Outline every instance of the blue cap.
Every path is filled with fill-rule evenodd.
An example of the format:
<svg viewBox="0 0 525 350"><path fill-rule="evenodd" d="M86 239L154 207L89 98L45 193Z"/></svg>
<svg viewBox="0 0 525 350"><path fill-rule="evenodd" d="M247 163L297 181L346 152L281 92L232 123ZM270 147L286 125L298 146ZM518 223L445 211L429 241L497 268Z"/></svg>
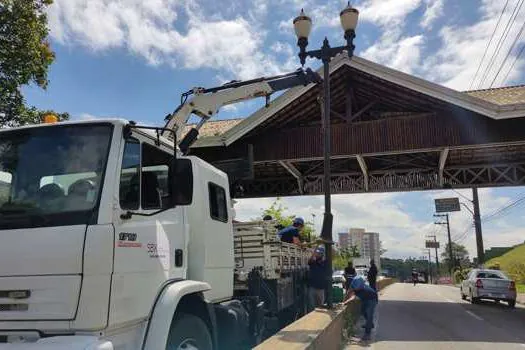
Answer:
<svg viewBox="0 0 525 350"><path fill-rule="evenodd" d="M320 246L315 249L315 253L316 253L320 254L324 256L325 252L325 248L322 246Z"/></svg>
<svg viewBox="0 0 525 350"><path fill-rule="evenodd" d="M352 281L350 286L351 288L356 290L357 289L363 289L365 285L365 282L362 277L355 277Z"/></svg>
<svg viewBox="0 0 525 350"><path fill-rule="evenodd" d="M293 224L296 225L304 225L304 219L300 217L297 217L293 220Z"/></svg>

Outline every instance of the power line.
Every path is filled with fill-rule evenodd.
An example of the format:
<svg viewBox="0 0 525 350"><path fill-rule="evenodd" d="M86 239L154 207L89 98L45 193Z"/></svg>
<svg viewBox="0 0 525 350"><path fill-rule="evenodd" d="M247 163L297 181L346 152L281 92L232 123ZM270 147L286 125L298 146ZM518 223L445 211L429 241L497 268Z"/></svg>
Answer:
<svg viewBox="0 0 525 350"><path fill-rule="evenodd" d="M510 213L509 210L525 203L525 198L521 198L507 207L502 210L491 217L487 220L485 220L485 222L489 222L498 219L500 219L506 216ZM506 211L506 215L505 213Z"/></svg>
<svg viewBox="0 0 525 350"><path fill-rule="evenodd" d="M510 68L505 76L505 77L502 81L502 85L504 85L508 78L514 67L514 66L518 60L521 56L525 49L525 45L524 44L521 48L521 49L518 54L519 55L516 55L512 64Z"/></svg>
<svg viewBox="0 0 525 350"><path fill-rule="evenodd" d="M510 55L522 34L525 28L525 22L524 22L519 32L516 36L504 59L502 62L500 67L496 73L492 81L491 82L490 87L492 88L494 83L505 65Z"/></svg>
<svg viewBox="0 0 525 350"><path fill-rule="evenodd" d="M453 240L454 242L459 243L464 241L469 235L474 227L474 225L469 225L463 233L459 235L458 236L457 238Z"/></svg>
<svg viewBox="0 0 525 350"><path fill-rule="evenodd" d="M499 215L500 215L506 211L518 205L524 201L525 201L525 196L522 192L519 197L513 200L508 201L508 202L499 208L497 209L492 213L488 215L483 217L482 219L485 223L492 220Z"/></svg>
<svg viewBox="0 0 525 350"><path fill-rule="evenodd" d="M501 12L495 27L493 31L489 41L486 47L483 55L475 74L469 86L469 91L472 87L473 83L474 83L481 68L491 43L499 26L501 20L509 2L509 0L507 0Z"/></svg>
<svg viewBox="0 0 525 350"><path fill-rule="evenodd" d="M478 88L482 87L490 72L491 68L494 63L495 59L499 53L500 50L506 40L509 33L523 4L524 0L518 0L510 17L499 40L486 68L479 85L478 84Z"/></svg>

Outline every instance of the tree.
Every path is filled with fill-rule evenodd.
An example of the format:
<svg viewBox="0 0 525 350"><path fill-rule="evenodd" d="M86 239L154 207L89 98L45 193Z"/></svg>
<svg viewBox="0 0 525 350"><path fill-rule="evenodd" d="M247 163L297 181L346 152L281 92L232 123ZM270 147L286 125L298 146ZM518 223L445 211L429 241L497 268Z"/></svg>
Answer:
<svg viewBox="0 0 525 350"><path fill-rule="evenodd" d="M380 256L384 255L387 251L387 249L383 248L383 243L381 240L379 243L379 254Z"/></svg>
<svg viewBox="0 0 525 350"><path fill-rule="evenodd" d="M296 215L289 215L285 213L289 208L284 207L282 203L280 198L277 198L271 205L269 208L263 210L262 217L270 216L275 220L283 227L291 226ZM301 233L301 240L308 242L314 242L317 238L314 227L312 222L306 221L305 222L304 228Z"/></svg>
<svg viewBox="0 0 525 350"><path fill-rule="evenodd" d="M462 268L470 266L469 254L465 246L457 243L452 242L452 251L454 262L453 266L458 267L458 266ZM444 267L449 267L449 246L448 242L445 246L444 250L441 255Z"/></svg>
<svg viewBox="0 0 525 350"><path fill-rule="evenodd" d="M43 89L47 88L48 82L47 72L55 57L47 40L48 34L46 8L51 4L53 0L1 0L0 5L0 126L14 126L40 122L42 117L47 111L40 111L34 107L27 107L21 89L24 85L33 84ZM68 113L56 114L61 119L68 119Z"/></svg>
<svg viewBox="0 0 525 350"><path fill-rule="evenodd" d="M354 258L356 258L360 257L360 253L358 248L356 247L358 246L351 246L347 249L341 249L337 251L334 252L333 257L333 266L334 270L341 270L345 268L349 262L353 261Z"/></svg>

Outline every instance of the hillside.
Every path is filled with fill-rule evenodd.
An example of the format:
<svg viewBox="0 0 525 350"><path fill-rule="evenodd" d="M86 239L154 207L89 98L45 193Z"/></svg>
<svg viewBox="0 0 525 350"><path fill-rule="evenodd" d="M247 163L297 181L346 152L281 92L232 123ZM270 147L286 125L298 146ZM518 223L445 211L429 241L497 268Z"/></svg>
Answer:
<svg viewBox="0 0 525 350"><path fill-rule="evenodd" d="M499 265L499 269L509 274L516 282L521 284L525 284L525 244L517 246L510 251L501 256L492 259L486 262L485 267L493 267Z"/></svg>

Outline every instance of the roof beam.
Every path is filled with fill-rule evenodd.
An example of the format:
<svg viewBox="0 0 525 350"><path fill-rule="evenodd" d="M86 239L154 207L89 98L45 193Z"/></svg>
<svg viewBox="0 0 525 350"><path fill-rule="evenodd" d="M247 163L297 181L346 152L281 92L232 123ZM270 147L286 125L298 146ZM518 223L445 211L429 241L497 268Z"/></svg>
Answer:
<svg viewBox="0 0 525 350"><path fill-rule="evenodd" d="M444 178L443 176L445 164L448 157L449 149L450 148L445 148L441 151L440 155L439 164L438 179L440 187L441 186L443 186L444 182Z"/></svg>
<svg viewBox="0 0 525 350"><path fill-rule="evenodd" d="M349 120L350 121L351 121L357 118L374 106L378 101L379 100L373 100L370 102L354 114L353 114Z"/></svg>
<svg viewBox="0 0 525 350"><path fill-rule="evenodd" d="M352 116L352 103L353 89L349 83L347 83L347 85L345 93L345 119L350 120Z"/></svg>
<svg viewBox="0 0 525 350"><path fill-rule="evenodd" d="M303 194L304 180L303 176L299 170L290 162L281 160L279 160L278 163L289 172L292 176L296 178L298 185L300 195L301 194Z"/></svg>
<svg viewBox="0 0 525 350"><path fill-rule="evenodd" d="M369 178L367 166L363 156L361 155L356 155L356 157L360 167L363 174L364 186L366 192L370 191L369 190Z"/></svg>

